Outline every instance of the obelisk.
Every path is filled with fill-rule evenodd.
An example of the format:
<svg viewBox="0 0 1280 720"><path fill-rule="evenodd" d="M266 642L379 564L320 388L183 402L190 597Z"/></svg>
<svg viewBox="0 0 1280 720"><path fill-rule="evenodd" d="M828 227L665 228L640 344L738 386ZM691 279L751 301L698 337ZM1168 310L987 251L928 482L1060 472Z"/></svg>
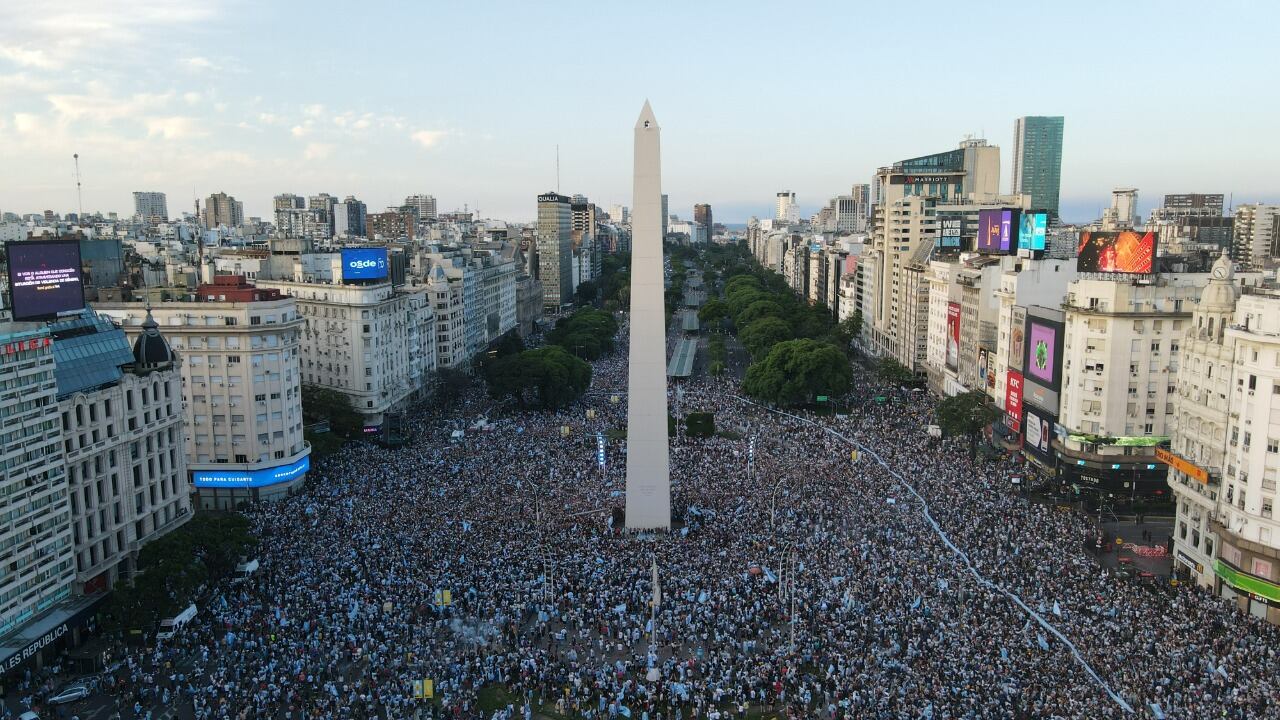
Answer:
<svg viewBox="0 0 1280 720"><path fill-rule="evenodd" d="M626 495L626 525L628 529L670 529L670 493L666 359L660 148L660 129L647 99L634 128L634 159L630 280L630 324Z"/></svg>

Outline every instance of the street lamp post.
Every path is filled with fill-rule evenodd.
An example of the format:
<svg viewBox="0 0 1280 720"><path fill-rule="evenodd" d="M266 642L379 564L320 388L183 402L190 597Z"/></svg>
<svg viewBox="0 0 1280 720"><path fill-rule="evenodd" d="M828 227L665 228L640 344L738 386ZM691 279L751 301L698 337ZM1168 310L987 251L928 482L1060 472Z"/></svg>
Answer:
<svg viewBox="0 0 1280 720"><path fill-rule="evenodd" d="M771 499L771 526L776 534L776 504L777 494L783 483L788 479L784 476L778 480L773 489Z"/></svg>

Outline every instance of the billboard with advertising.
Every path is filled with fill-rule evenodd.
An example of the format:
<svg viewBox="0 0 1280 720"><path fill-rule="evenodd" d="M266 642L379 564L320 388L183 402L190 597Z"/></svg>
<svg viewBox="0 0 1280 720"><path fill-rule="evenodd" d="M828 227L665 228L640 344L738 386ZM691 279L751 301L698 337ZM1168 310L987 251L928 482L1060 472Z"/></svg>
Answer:
<svg viewBox="0 0 1280 720"><path fill-rule="evenodd" d="M984 386L986 385L988 372L988 364L987 360L988 356L988 352L986 348L981 348L980 346L978 353L978 373L979 383Z"/></svg>
<svg viewBox="0 0 1280 720"><path fill-rule="evenodd" d="M1042 251L1046 250L1046 240L1048 216L1043 212L1028 212L1022 214L1019 225L1018 246L1019 250Z"/></svg>
<svg viewBox="0 0 1280 720"><path fill-rule="evenodd" d="M1022 363L1025 382L1024 396L1026 402L1045 410L1057 412L1062 378L1062 360L1065 330L1062 311L1036 306L1028 309L1024 333L1025 352Z"/></svg>
<svg viewBox="0 0 1280 720"><path fill-rule="evenodd" d="M1078 272L1151 274L1154 270L1154 259L1156 255L1156 240L1154 232L1138 231L1104 232L1082 231L1078 245L1077 268Z"/></svg>
<svg viewBox="0 0 1280 720"><path fill-rule="evenodd" d="M1007 375L1005 398L1006 425L1015 432L1019 431L1022 419L1024 378L1020 372L1010 370Z"/></svg>
<svg viewBox="0 0 1280 720"><path fill-rule="evenodd" d="M960 335L961 307L959 303L949 302L947 308L946 347L946 355L945 362L947 368L953 371L958 370L960 347Z"/></svg>
<svg viewBox="0 0 1280 720"><path fill-rule="evenodd" d="M990 393L994 393L996 385L996 374L997 376L995 351L989 351L987 357L987 373L986 378L987 388Z"/></svg>
<svg viewBox="0 0 1280 720"><path fill-rule="evenodd" d="M49 239L45 240L13 241L5 243L13 319L17 321L54 319L61 313L82 309L85 305L84 287L80 245L78 239Z"/></svg>
<svg viewBox="0 0 1280 720"><path fill-rule="evenodd" d="M1016 240L1018 215L1018 210L1010 210L992 209L994 210L979 210L979 227L976 248L978 252L993 254L1009 254L1015 249L1014 244Z"/></svg>
<svg viewBox="0 0 1280 720"><path fill-rule="evenodd" d="M385 279L388 275L388 256L386 248L343 248L341 252L342 275L343 281L359 280Z"/></svg>
<svg viewBox="0 0 1280 720"><path fill-rule="evenodd" d="M1011 312L1011 319L1009 341L1009 354L1006 361L1010 369L1021 371L1023 367L1022 363L1025 350L1025 334L1026 312L1025 308L1021 306L1015 306Z"/></svg>
<svg viewBox="0 0 1280 720"><path fill-rule="evenodd" d="M262 487L292 481L309 471L310 465L309 456L305 456L295 462L280 466L258 470L220 471L192 470L192 484L199 488L245 488Z"/></svg>
<svg viewBox="0 0 1280 720"><path fill-rule="evenodd" d="M962 224L962 219L958 217L948 217L940 220L938 238L936 246L944 248L958 248L961 246Z"/></svg>
<svg viewBox="0 0 1280 720"><path fill-rule="evenodd" d="M1052 448L1053 428L1056 418L1053 414L1024 404L1022 421L1024 426L1023 449L1037 459L1052 466L1054 459Z"/></svg>

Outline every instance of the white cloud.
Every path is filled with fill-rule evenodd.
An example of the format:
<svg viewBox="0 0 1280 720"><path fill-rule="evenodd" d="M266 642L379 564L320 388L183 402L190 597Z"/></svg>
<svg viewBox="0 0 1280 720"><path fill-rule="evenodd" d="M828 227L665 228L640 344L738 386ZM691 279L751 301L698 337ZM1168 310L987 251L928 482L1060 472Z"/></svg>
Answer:
<svg viewBox="0 0 1280 720"><path fill-rule="evenodd" d="M20 133L24 134L32 132L39 126L39 120L38 116L28 113L15 113L13 117L13 122L15 130Z"/></svg>
<svg viewBox="0 0 1280 720"><path fill-rule="evenodd" d="M93 85L89 94L72 94L50 95L46 98L60 118L67 121L73 121L86 118L95 122L107 122L118 119L136 117L153 110L165 107L172 97L168 94L162 95L144 93L139 93L123 98L116 98L107 93L101 86Z"/></svg>
<svg viewBox="0 0 1280 720"><path fill-rule="evenodd" d="M304 150L303 157L307 160L320 160L329 157L334 149L334 145L326 143L317 143L313 142L308 144Z"/></svg>
<svg viewBox="0 0 1280 720"><path fill-rule="evenodd" d="M181 116L145 118L144 122L149 137L157 136L166 139L174 140L200 136L204 134L198 123L194 118Z"/></svg>
<svg viewBox="0 0 1280 720"><path fill-rule="evenodd" d="M221 68L205 57L197 56L183 59L182 62L189 68L195 70L217 70Z"/></svg>
<svg viewBox="0 0 1280 720"><path fill-rule="evenodd" d="M258 120L264 124L273 125L282 124L286 121L279 116L265 112L258 115Z"/></svg>
<svg viewBox="0 0 1280 720"><path fill-rule="evenodd" d="M42 49L31 49L27 47L11 46L0 44L0 56L20 66L44 69L55 69L59 64L56 60Z"/></svg>
<svg viewBox="0 0 1280 720"><path fill-rule="evenodd" d="M410 139L417 143L424 148L429 149L435 147L448 134L446 131L432 130L418 130L410 135Z"/></svg>
<svg viewBox="0 0 1280 720"><path fill-rule="evenodd" d="M202 97L200 93L196 92L187 92L183 94L183 100L189 105L196 105L201 101Z"/></svg>
<svg viewBox="0 0 1280 720"><path fill-rule="evenodd" d="M291 128L290 132L293 137L300 138L305 136L310 133L310 129L309 125L296 125Z"/></svg>
<svg viewBox="0 0 1280 720"><path fill-rule="evenodd" d="M320 117L324 114L325 110L324 106L321 104L312 104L308 105L304 105L302 108L303 113L309 117Z"/></svg>

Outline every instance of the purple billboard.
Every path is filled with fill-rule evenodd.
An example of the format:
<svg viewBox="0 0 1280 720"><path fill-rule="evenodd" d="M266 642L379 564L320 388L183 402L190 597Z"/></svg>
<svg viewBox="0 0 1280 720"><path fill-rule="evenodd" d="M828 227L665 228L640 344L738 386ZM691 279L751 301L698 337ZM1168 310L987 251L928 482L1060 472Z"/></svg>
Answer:
<svg viewBox="0 0 1280 720"><path fill-rule="evenodd" d="M1054 380L1054 372L1057 358L1055 357L1056 337L1057 333L1056 328L1032 321L1030 328L1029 343L1030 349L1029 362L1026 366L1026 373L1052 387Z"/></svg>
<svg viewBox="0 0 1280 720"><path fill-rule="evenodd" d="M979 210L979 226L976 247L977 252L996 254L1007 254L1014 251L1017 233L1018 210Z"/></svg>

